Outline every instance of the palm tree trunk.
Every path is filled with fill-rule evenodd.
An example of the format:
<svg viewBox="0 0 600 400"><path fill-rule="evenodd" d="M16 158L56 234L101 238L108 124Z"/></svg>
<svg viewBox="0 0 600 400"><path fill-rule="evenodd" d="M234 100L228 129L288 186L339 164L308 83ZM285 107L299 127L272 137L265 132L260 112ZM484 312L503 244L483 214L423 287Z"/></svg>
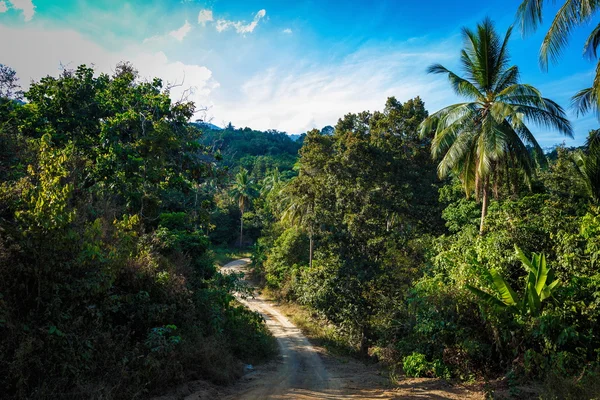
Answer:
<svg viewBox="0 0 600 400"><path fill-rule="evenodd" d="M313 253L314 239L313 241L313 236L312 232L309 236L309 267L312 268Z"/></svg>
<svg viewBox="0 0 600 400"><path fill-rule="evenodd" d="M487 214L487 211L489 199L489 179L490 178L486 177L483 184L483 188L482 209L481 213L480 230L480 235L484 235L484 221Z"/></svg>

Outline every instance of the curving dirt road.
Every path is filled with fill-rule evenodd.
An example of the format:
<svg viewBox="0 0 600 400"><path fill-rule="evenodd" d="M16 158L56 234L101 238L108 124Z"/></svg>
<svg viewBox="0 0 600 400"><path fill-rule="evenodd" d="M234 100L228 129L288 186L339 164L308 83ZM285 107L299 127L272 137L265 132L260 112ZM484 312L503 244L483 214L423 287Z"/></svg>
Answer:
<svg viewBox="0 0 600 400"><path fill-rule="evenodd" d="M270 399L323 398L321 397L306 397L308 393L325 393L337 390L336 381L329 376L321 358L305 336L286 317L282 315L267 301L259 297L246 299L238 298L238 300L249 308L260 313L264 318L269 329L277 340L280 350L280 357L277 370L261 378L258 385L252 385L248 388L225 398L255 400ZM228 263L223 267L222 272L230 271L243 272L244 268L250 263L250 259L241 259Z"/></svg>
<svg viewBox="0 0 600 400"><path fill-rule="evenodd" d="M268 327L277 340L280 348L280 355L279 359L260 367L244 376L238 383L226 391L219 393L219 398L231 400L236 399L254 400L275 399L298 399L302 400L315 399L395 399L408 398L431 399L482 399L482 395L462 387L452 386L443 381L430 379L405 379L398 385L390 387L388 379L374 366L366 366L351 359L334 358L319 348L314 347L295 325L278 311L273 303L260 297L244 299L237 299L251 309L261 313L265 319ZM240 259L227 264L222 268L222 272L244 272L251 259ZM211 397L203 397L197 392L187 399L217 398L214 393Z"/></svg>

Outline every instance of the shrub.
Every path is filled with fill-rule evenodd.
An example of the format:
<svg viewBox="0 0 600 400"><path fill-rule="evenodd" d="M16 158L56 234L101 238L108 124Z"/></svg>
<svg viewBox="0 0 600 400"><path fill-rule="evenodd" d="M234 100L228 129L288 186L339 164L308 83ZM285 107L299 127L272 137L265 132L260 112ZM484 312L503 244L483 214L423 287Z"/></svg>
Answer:
<svg viewBox="0 0 600 400"><path fill-rule="evenodd" d="M410 377L423 377L427 376L431 374L431 366L429 362L428 363L424 354L414 352L411 355L404 357L402 365L403 365L403 370L406 375Z"/></svg>

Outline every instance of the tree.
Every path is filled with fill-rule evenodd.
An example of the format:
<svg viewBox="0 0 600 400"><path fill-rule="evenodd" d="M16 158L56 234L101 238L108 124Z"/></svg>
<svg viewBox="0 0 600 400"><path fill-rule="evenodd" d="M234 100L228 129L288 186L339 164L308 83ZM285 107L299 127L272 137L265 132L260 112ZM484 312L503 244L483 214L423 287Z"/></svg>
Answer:
<svg viewBox="0 0 600 400"><path fill-rule="evenodd" d="M245 210L255 193L254 185L252 181L250 180L248 172L245 168L241 168L239 172L235 176L235 180L231 190L231 194L238 204L241 213L240 220L240 249L243 244L243 219Z"/></svg>
<svg viewBox="0 0 600 400"><path fill-rule="evenodd" d="M509 66L508 42L513 28L508 29L503 39L497 33L490 19L486 19L473 31L464 27L463 32L465 46L461 52L461 61L465 74L463 78L439 64L430 65L428 73L446 74L454 92L470 101L448 106L428 117L421 125L421 136L434 132L431 148L432 157L436 158L443 156L438 166L438 176L445 177L452 171L460 177L467 197L474 191L477 197L482 196L480 234L484 233L484 222L488 207L490 184L500 181L501 166L516 168L523 172L526 181L534 174L536 161L543 164L545 158L542 150L526 123L532 122L543 127L553 128L572 138L573 131L563 109L556 103L546 98L533 86L519 83L519 71L517 66ZM532 146L533 153L525 145Z"/></svg>
<svg viewBox="0 0 600 400"><path fill-rule="evenodd" d="M600 7L600 2L593 0L566 0L557 12L543 40L539 55L541 68L547 69L550 61L557 62L563 50L566 46L571 32L575 27L589 23ZM586 113L593 110L600 116L600 59L596 66L596 71L592 86L579 91L573 97L573 104L579 113ZM518 8L517 15L521 25L522 34L534 32L542 22L542 13L545 0L524 0ZM584 45L583 54L591 60L597 59L597 51L600 44L600 24L597 24L588 37Z"/></svg>
<svg viewBox="0 0 600 400"><path fill-rule="evenodd" d="M314 240L316 221L316 204L318 200L316 190L315 180L310 177L300 176L289 183L282 191L286 207L281 217L282 222L299 227L307 232L309 240L309 267L312 267L314 244Z"/></svg>
<svg viewBox="0 0 600 400"><path fill-rule="evenodd" d="M23 93L19 84L19 79L16 75L16 71L6 65L0 64L0 99L4 98L16 100L21 100L23 97Z"/></svg>
<svg viewBox="0 0 600 400"><path fill-rule="evenodd" d="M585 183L589 193L594 202L600 201L600 130L594 130L589 133L589 135L585 145L585 151L579 151L573 155L574 160L577 166L579 172Z"/></svg>

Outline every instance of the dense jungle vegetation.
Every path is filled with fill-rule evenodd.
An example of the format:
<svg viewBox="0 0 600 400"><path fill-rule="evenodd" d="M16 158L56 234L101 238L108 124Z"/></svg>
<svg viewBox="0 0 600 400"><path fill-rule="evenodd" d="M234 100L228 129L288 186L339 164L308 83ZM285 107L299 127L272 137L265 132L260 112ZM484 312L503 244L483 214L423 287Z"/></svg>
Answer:
<svg viewBox="0 0 600 400"><path fill-rule="evenodd" d="M203 130L191 122L195 105L170 100L169 87L160 80L142 81L131 64L119 63L113 75L99 74L85 66L41 79L22 94L14 71L2 65L0 88L0 390L10 398L84 398L121 399L144 398L171 384L198 378L227 383L238 377L243 363L264 360L274 355L274 344L260 317L237 304L232 296L238 277L220 275L215 266L214 245L251 247L254 272L279 298L300 304L334 328L338 339L361 356L381 360L409 375L473 381L504 377L519 398L519 383L543 382L543 398L591 398L600 394L600 131L591 131L582 149L560 147L545 155L530 130L532 124L575 136L563 108L521 80L508 55L511 31L501 35L487 19L472 30L464 29L465 47L459 55L464 70L457 74L436 63L428 71L446 76L456 93L467 100L430 114L420 97L402 102L390 96L381 110L343 115L332 129L309 131L297 143L281 132L244 129ZM575 96L582 113L598 106L595 86ZM523 20L535 19L537 2L523 2Z"/></svg>
<svg viewBox="0 0 600 400"><path fill-rule="evenodd" d="M226 174L217 167L215 155L199 142L202 133L188 122L195 110L192 103L173 103L163 83L158 78L148 83L139 79L131 64L119 64L114 75L96 74L86 66L64 71L58 78L47 77L31 85L22 103L15 72L5 66L0 104L0 367L0 393L13 398L141 398L185 380L201 378L227 384L241 374L244 362L254 362L270 357L276 348L260 317L233 302L232 290L236 283L236 276L223 276L216 271L208 235L215 206L215 193Z"/></svg>
<svg viewBox="0 0 600 400"><path fill-rule="evenodd" d="M544 382L543 398L590 398L600 395L600 274L598 269L600 221L600 131L591 131L583 149L558 148L546 157L530 130L532 123L570 135L574 134L563 109L532 86L519 82L518 67L510 65L508 53L510 30L502 36L487 19L474 30L464 29L465 47L460 55L464 74L457 74L436 63L428 71L446 76L457 93L468 100L429 114L419 97L402 103L390 97L382 111L347 114L337 122L332 137L313 130L306 135L297 166L298 176L285 182L275 173L268 180L270 187L254 200L254 212L264 224L253 254L254 268L280 297L303 305L337 328L337 340L351 345L359 354L375 356L403 369L407 375L475 380L504 376L518 398L518 385L530 381Z"/></svg>

